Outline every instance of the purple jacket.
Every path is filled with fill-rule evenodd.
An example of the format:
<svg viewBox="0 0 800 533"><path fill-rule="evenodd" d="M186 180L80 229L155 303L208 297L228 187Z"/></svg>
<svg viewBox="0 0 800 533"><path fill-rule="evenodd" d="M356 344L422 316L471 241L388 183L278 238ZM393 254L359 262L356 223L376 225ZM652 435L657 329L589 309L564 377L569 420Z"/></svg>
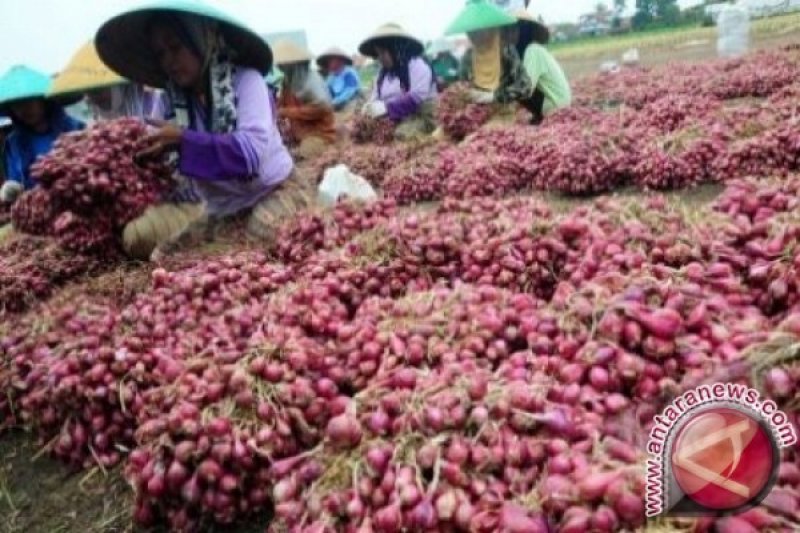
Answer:
<svg viewBox="0 0 800 533"><path fill-rule="evenodd" d="M205 129L204 110L199 106L193 106L195 130L184 130L180 148L180 173L194 181L197 190L207 204L210 214L221 216L230 215L252 207L288 178L293 168L293 161L281 138L276 126L275 111L264 79L254 69L237 69L234 79L234 88L237 104L237 127L234 132L227 134L208 133Z"/></svg>
<svg viewBox="0 0 800 533"><path fill-rule="evenodd" d="M402 89L400 81L397 77L390 75L385 76L379 92L377 85L380 76L376 79L373 89L372 100L382 100L387 106L388 114L391 119L398 122L416 113L421 105L425 102L436 98L437 92L432 70L422 58L416 57L409 61L409 77L410 87L407 92Z"/></svg>

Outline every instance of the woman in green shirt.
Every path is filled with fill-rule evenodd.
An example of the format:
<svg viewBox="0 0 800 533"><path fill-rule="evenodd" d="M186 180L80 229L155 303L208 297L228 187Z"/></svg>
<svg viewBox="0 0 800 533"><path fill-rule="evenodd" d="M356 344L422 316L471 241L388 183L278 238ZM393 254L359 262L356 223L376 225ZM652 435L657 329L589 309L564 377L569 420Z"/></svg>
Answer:
<svg viewBox="0 0 800 533"><path fill-rule="evenodd" d="M532 124L540 124L544 117L556 110L570 105L572 97L569 83L563 70L555 58L545 47L549 40L549 32L548 28L536 20L525 10L520 10L513 13L518 22L516 26L512 31L516 40L518 53L522 59L522 65L529 78L534 89L532 98L520 102L533 115Z"/></svg>
<svg viewBox="0 0 800 533"><path fill-rule="evenodd" d="M449 35L467 33L472 46L462 61L462 78L472 84L472 100L479 103L507 103L516 102L532 113L532 124L539 124L546 114L571 103L571 90L561 67L544 46L549 40L549 30L524 10L519 10L513 14L507 13L487 0L468 0L466 5L445 32Z"/></svg>

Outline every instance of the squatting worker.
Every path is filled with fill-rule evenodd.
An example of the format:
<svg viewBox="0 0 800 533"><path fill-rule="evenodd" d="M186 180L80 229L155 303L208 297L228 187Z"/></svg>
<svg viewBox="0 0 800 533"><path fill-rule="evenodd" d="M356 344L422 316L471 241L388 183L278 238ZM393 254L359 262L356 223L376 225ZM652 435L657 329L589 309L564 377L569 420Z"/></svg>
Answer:
<svg viewBox="0 0 800 533"><path fill-rule="evenodd" d="M63 106L76 100L53 99L48 97L52 81L49 76L24 66L14 66L0 80L0 115L7 115L11 120L12 124L10 132L5 140L4 153L5 181L0 189L0 202L13 203L23 191L34 188L36 183L30 172L31 166L38 157L48 153L58 137L62 134L84 128L82 123L66 114Z"/></svg>
<svg viewBox="0 0 800 533"><path fill-rule="evenodd" d="M333 108L337 111L348 111L361 100L361 83L358 73L352 66L353 61L343 50L334 47L327 50L317 58L317 64L321 72L325 72L327 86L332 99Z"/></svg>
<svg viewBox="0 0 800 533"><path fill-rule="evenodd" d="M534 89L532 98L525 100L522 104L532 113L532 123L539 124L545 116L556 110L570 105L572 97L571 90L567 77L557 60L544 46L549 42L550 34L548 28L524 9L513 12L518 22L512 33L512 40L516 42L519 56L523 58L523 68L530 79Z"/></svg>
<svg viewBox="0 0 800 533"><path fill-rule="evenodd" d="M310 67L313 57L308 50L290 41L285 40L275 43L273 48L275 60L285 75L278 100L278 111L280 119L288 121L292 137L300 143L299 152L307 157L314 156L313 152L326 144L334 143L336 136L336 125L333 107L326 84L318 72Z"/></svg>
<svg viewBox="0 0 800 533"><path fill-rule="evenodd" d="M432 68L422 57L424 49L423 44L396 24L387 24L380 27L359 46L360 54L379 60L380 67L369 102L364 107L361 111L374 118L387 116L397 124L396 135L398 139L409 139L419 135L430 134L435 128L433 113L437 91Z"/></svg>
<svg viewBox="0 0 800 533"><path fill-rule="evenodd" d="M169 152L178 152L178 175L185 178L168 202L152 208L124 229L123 242L127 252L136 257L158 256L176 247L194 243L199 238L208 238L219 222L237 215L246 215L249 234L268 239L280 220L307 202L310 195L295 176L292 159L280 138L274 109L264 77L272 68L272 50L258 35L227 15L209 6L176 1L165 1L155 6L125 12L107 22L100 28L95 41L100 57L117 73L135 82L166 89L169 123L162 123L149 139L149 145L138 157L159 157ZM198 218L197 200L203 201Z"/></svg>
<svg viewBox="0 0 800 533"><path fill-rule="evenodd" d="M523 66L516 44L515 28L517 20L487 0L468 0L467 5L447 29L446 34L451 35L466 33L472 46L462 59L462 79L471 83L474 89L472 93L472 100L479 103L499 103L504 104L518 102L526 108L533 97L534 87Z"/></svg>
<svg viewBox="0 0 800 533"><path fill-rule="evenodd" d="M126 117L144 118L161 116L163 112L162 102L157 92L126 80L111 70L100 59L92 41L82 46L71 59L67 66L54 78L50 91L50 96L85 95L92 121L111 120Z"/></svg>

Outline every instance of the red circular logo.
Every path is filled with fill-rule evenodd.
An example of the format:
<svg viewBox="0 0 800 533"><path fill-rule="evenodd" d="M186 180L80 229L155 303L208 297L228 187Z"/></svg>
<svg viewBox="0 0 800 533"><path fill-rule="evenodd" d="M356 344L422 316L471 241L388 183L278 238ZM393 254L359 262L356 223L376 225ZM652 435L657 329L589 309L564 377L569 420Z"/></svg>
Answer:
<svg viewBox="0 0 800 533"><path fill-rule="evenodd" d="M682 426L673 443L671 451L671 460L675 480L685 496L706 509L723 512L733 510L754 502L759 497L770 482L776 467L772 437L757 419L739 410L719 407L705 410L691 418Z"/></svg>

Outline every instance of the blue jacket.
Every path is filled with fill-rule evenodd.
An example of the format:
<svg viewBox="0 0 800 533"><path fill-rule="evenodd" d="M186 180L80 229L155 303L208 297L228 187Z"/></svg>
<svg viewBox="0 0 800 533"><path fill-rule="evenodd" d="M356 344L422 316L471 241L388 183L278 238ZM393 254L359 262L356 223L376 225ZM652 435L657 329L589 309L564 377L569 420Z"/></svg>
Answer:
<svg viewBox="0 0 800 533"><path fill-rule="evenodd" d="M63 109L59 108L53 111L50 132L39 134L31 131L15 122L12 132L6 139L4 152L6 180L19 182L26 191L36 186L36 181L30 176L30 167L38 157L48 153L55 141L61 134L82 129L84 127L83 123L67 115Z"/></svg>
<svg viewBox="0 0 800 533"><path fill-rule="evenodd" d="M360 93L360 80L358 74L354 68L347 66L338 74L329 74L327 80L327 84L333 100L333 105L335 109L340 109Z"/></svg>

